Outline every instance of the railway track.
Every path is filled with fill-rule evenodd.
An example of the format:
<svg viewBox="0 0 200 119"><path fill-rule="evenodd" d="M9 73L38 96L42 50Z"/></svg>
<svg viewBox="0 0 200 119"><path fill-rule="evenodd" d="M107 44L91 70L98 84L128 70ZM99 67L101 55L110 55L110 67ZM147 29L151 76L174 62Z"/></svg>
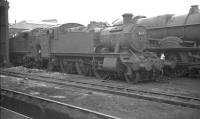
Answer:
<svg viewBox="0 0 200 119"><path fill-rule="evenodd" d="M26 73L27 74L16 72L6 71L0 70L1 74L12 76L16 77L27 78L30 80L34 80L46 82L51 83L68 86L72 86L75 87L89 90L102 92L111 94L129 97L134 98L142 99L147 100L164 103L175 105L192 108L199 109L200 109L200 99L198 98L187 96L178 95L174 94L164 93L151 91L143 90L139 90L123 87L119 87L112 85L99 84L95 83L81 81L77 81L73 79L59 79L55 77L41 76L37 76Z"/></svg>
<svg viewBox="0 0 200 119"><path fill-rule="evenodd" d="M1 102L4 102L1 104L7 108L12 108L12 110L16 110L16 112L25 113L29 116L38 119L42 119L47 118L52 119L55 117L61 119L86 119L118 119L120 118L116 117L101 113L83 108L72 105L65 103L60 102L53 100L36 96L9 89L3 88L1 88ZM14 107L9 105L15 105ZM36 113L36 115L35 115L31 113ZM17 108L18 106L18 110L14 109ZM19 107L23 107L24 108L19 108ZM28 112L28 111L32 111L33 112Z"/></svg>
<svg viewBox="0 0 200 119"><path fill-rule="evenodd" d="M2 119L33 119L29 117L19 113L6 108L0 106L1 118Z"/></svg>

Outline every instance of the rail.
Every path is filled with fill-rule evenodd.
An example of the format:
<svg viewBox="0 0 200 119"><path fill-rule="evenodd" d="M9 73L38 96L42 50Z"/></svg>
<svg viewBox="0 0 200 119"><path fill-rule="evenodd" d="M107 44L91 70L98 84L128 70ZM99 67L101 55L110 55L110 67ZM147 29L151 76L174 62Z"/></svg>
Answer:
<svg viewBox="0 0 200 119"><path fill-rule="evenodd" d="M28 78L30 80L34 80L57 84L67 86L72 86L78 88L95 91L107 93L117 95L124 96L128 97L141 99L164 103L181 106L193 108L200 109L200 99L195 97L187 96L180 95L167 93L161 92L152 91L133 89L125 87L118 87L113 85L99 84L90 82L78 81L74 80L76 79L62 79L64 80L55 77L41 76L37 76L29 74L25 74L16 72L12 72L4 71L0 70L1 74L18 77L24 78Z"/></svg>
<svg viewBox="0 0 200 119"><path fill-rule="evenodd" d="M70 119L81 119L79 118L86 119L91 119L89 118L98 119L118 119L120 118L98 112L83 108L68 104L45 98L39 97L40 96L35 96L17 91L9 89L3 88L1 86L1 97L3 101L4 99L4 103L10 103L9 106L13 102L17 105L16 102L20 103L21 108L24 108L21 106L25 105L24 103L26 103L26 107L28 102L29 105L31 106L27 108L30 110L31 109L35 109L32 107L37 105L41 110L44 113L50 110L54 110L56 112L62 113L67 116L62 117L65 118L70 117ZM43 118L46 118L46 115L45 117L43 113ZM38 114L37 115L41 114L41 112ZM15 101L11 101L12 100L13 100ZM21 103L22 101L23 103Z"/></svg>

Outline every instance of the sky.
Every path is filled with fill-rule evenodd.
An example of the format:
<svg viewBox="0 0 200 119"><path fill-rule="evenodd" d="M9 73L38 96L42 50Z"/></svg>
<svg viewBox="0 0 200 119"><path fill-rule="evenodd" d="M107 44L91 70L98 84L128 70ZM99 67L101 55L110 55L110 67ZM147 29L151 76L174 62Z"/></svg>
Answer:
<svg viewBox="0 0 200 119"><path fill-rule="evenodd" d="M115 20L121 17L122 14L127 13L131 13L134 15L143 15L148 17L160 15L169 13L172 14L187 14L191 5L200 5L200 0L8 0L10 8L9 9L9 23L19 22L23 20L34 20L38 21L46 19L57 19L59 23L67 23L72 22L79 23L85 25L89 24L90 21L96 21L107 22L110 24Z"/></svg>

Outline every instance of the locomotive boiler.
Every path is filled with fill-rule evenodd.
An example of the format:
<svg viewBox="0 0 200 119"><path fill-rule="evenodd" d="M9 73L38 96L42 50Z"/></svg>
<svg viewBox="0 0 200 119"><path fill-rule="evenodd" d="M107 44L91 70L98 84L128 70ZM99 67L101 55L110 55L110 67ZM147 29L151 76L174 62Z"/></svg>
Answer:
<svg viewBox="0 0 200 119"><path fill-rule="evenodd" d="M133 15L129 13L123 15L124 19L124 21L123 25L113 26L101 30L100 35L100 44L96 48L102 47L107 48L107 50L115 52L121 52L119 51L127 48L134 51L138 52L142 52L147 46L146 34L146 30L143 26L139 25L132 24L131 20L132 16ZM126 20L126 19L130 19L130 20Z"/></svg>
<svg viewBox="0 0 200 119"><path fill-rule="evenodd" d="M139 24L146 27L148 31L148 37L152 38L156 38L161 39L165 37L172 36L178 37L184 41L190 41L195 42L198 46L200 42L200 33L199 35L200 27L200 11L197 5L193 5L195 6L191 6L191 7L188 14L180 15L167 14L149 18L142 18L138 20L138 24Z"/></svg>
<svg viewBox="0 0 200 119"><path fill-rule="evenodd" d="M172 76L179 76L183 75L188 74L192 75L197 73L198 75L200 68L200 11L197 4L193 6L192 5L188 13L189 14L180 15L176 15L168 14L154 17L150 18L144 18L138 19L137 24L144 26L147 28L147 35L149 43L149 51L153 51L158 53L164 55L166 60L170 60L175 62L177 66L176 67L175 69L168 69L167 67L166 73Z"/></svg>

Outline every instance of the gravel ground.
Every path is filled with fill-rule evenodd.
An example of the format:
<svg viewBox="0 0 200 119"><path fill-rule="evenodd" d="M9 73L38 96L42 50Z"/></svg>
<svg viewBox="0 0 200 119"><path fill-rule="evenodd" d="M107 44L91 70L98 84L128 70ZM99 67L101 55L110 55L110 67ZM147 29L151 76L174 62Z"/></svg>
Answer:
<svg viewBox="0 0 200 119"><path fill-rule="evenodd" d="M119 117L125 119L180 119L196 119L200 118L200 110L177 106L166 104L138 99L129 98L125 97L112 95L103 93L96 92L92 92L90 91L77 88L69 87L65 87L58 85L33 81L17 78L5 77L1 76L1 86L4 87L12 89L17 90L34 95L35 95L48 98L55 100L64 102L78 106L101 112L104 113ZM146 85L144 84L137 84L140 85ZM150 83L148 87L151 87Z"/></svg>
<svg viewBox="0 0 200 119"><path fill-rule="evenodd" d="M56 72L48 72L43 70L35 69L30 69L22 67L13 67L5 69L5 70L22 72L45 76L70 79L85 81L86 82L90 82L102 84L110 84L115 85L121 87L127 87L135 89L149 90L153 91L170 93L182 95L187 96L191 96L195 97L200 98L200 79L195 78L174 78L168 79L170 78L165 78L161 81L157 82L153 81L149 82L143 82L136 84L127 84L126 82L112 81L105 81L99 80L93 77L86 77L79 75L67 74Z"/></svg>

